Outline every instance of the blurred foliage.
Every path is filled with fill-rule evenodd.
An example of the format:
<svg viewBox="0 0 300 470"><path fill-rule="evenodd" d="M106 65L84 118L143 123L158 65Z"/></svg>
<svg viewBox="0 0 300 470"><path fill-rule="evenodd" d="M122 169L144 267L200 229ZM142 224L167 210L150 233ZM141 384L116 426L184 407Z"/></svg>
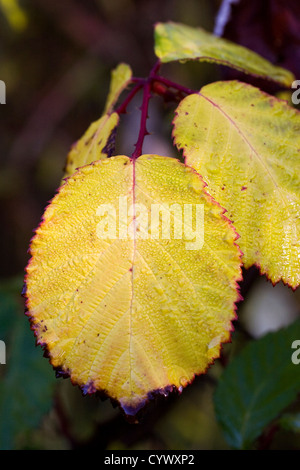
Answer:
<svg viewBox="0 0 300 470"><path fill-rule="evenodd" d="M296 364L291 361L291 337L300 338L300 321L299 319L288 327L268 334L259 340L253 341L245 347L241 353L227 366L219 381L215 395L215 408L218 420L222 426L228 442L232 447L240 449L251 448L254 441L279 414L285 408L296 399L300 388L300 374Z"/></svg>
<svg viewBox="0 0 300 470"><path fill-rule="evenodd" d="M2 449L12 449L26 434L39 425L42 417L50 410L54 386L54 378L46 361L41 361L40 353L35 347L34 341L26 320L22 314L23 310L21 302L18 302L16 293L20 292L22 282L18 279L5 284L0 287L0 316L1 332L7 348L6 355L6 363L10 366L1 369L0 410L0 441Z"/></svg>
<svg viewBox="0 0 300 470"><path fill-rule="evenodd" d="M20 6L18 0L1 0L0 5L4 16L11 27L11 28L17 32L24 30L27 26L27 20L28 18L25 12Z"/></svg>
<svg viewBox="0 0 300 470"><path fill-rule="evenodd" d="M1 105L0 148L1 169L0 174L1 259L0 284L0 339L6 341L8 361L0 366L0 449L229 449L214 413L213 395L224 366L233 360L253 337L259 337L263 332L284 326L299 316L299 294L280 284L273 287L267 282L263 282L255 268L247 271L240 290L246 300L238 306L239 319L231 344L225 345L222 356L205 375L198 377L182 394L156 399L138 417L138 423L128 423L118 409L97 397L85 397L69 380L57 379L41 349L35 347L35 341L25 314L21 295L24 267L28 260L27 250L33 229L37 226L48 200L52 198L62 178L66 156L72 144L80 137L90 124L101 116L107 96L111 70L120 62L129 63L135 76L147 76L155 60L153 49L153 26L155 22L172 20L212 31L220 1L203 0L75 0L0 0L0 79L6 83L6 105ZM267 429L261 437L262 448L299 448L299 397L284 413L276 425L276 432ZM199 88L209 82L225 76L223 69L211 64L164 64L162 71L164 75L191 88ZM161 153L155 147L169 149L173 106L154 99L150 107L150 131L157 130L158 134L146 138L145 146L152 145L152 153ZM136 117L140 103L137 98L125 117L117 138L117 148L127 154L137 139ZM285 28L292 27L292 33L284 35L281 23L280 37L297 38L291 17L286 15ZM234 33L232 23L227 35L239 41L241 29ZM263 326L251 323L251 315L257 313ZM252 13L251 24L260 19L261 11ZM268 299L277 297L276 309ZM252 33L248 37L258 37Z"/></svg>

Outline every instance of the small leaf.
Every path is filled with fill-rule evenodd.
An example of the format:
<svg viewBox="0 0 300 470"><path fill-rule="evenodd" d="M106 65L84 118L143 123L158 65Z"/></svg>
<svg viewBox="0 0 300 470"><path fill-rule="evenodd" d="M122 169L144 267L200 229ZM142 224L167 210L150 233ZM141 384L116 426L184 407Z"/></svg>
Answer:
<svg viewBox="0 0 300 470"><path fill-rule="evenodd" d="M131 80L132 76L132 72L130 66L121 62L112 72L110 87L109 92L106 103L104 113L110 114L119 97L123 90L127 87Z"/></svg>
<svg viewBox="0 0 300 470"><path fill-rule="evenodd" d="M183 165L177 159L144 154L135 161L123 155L99 161L82 168L66 181L48 207L31 245L32 258L27 268L27 301L28 313L39 344L47 349L52 365L66 374L87 393L102 390L121 405L127 414L135 414L154 393L168 394L173 388L181 390L198 374L204 373L213 360L219 356L221 343L229 340L235 315L234 306L238 298L237 283L241 276L239 248L235 244L236 234L230 223L223 215L223 209L206 194L203 182L194 170ZM204 244L202 239L203 224L202 211L204 211ZM158 209L164 212L158 218Z"/></svg>
<svg viewBox="0 0 300 470"><path fill-rule="evenodd" d="M230 446L237 449L242 449L251 447L254 441L263 431L266 426L278 416L280 412L295 400L300 389L300 368L291 361L291 345L294 339L300 338L300 319L291 325L274 333L270 333L258 340L252 342L243 349L242 353L229 364L222 375L215 393L215 408L217 417L224 431L225 436Z"/></svg>
<svg viewBox="0 0 300 470"><path fill-rule="evenodd" d="M109 157L114 149L114 142L116 130L119 121L119 117L117 113L110 114L112 115L105 114L98 120L90 125L88 129L80 139L72 148L68 156L65 171L65 177L71 176L79 167L86 165L95 161Z"/></svg>
<svg viewBox="0 0 300 470"><path fill-rule="evenodd" d="M299 285L300 275L300 113L284 102L262 92L257 88L236 81L231 82L219 82L203 87L201 93L188 96L182 101L177 109L174 121L174 139L178 148L182 148L187 164L192 166L204 179L212 196L228 211L228 215L240 236L239 245L244 254L243 261L246 269L255 264L275 283L281 279L295 289Z"/></svg>
<svg viewBox="0 0 300 470"><path fill-rule="evenodd" d="M221 64L238 70L242 72L274 81L286 86L290 87L295 78L290 71L274 65L256 53L244 47L224 39L215 36L199 28L195 28L177 23L169 22L167 23L157 23L155 27L155 53L160 60L164 63L177 60L184 61L194 59Z"/></svg>
<svg viewBox="0 0 300 470"><path fill-rule="evenodd" d="M126 64L120 63L112 72L109 92L105 106L104 112L101 118L91 124L85 133L73 146L67 158L64 178L72 175L80 167L101 159L103 159L111 156L115 147L115 139L117 127L119 123L119 115L112 110L122 92L129 85L132 75L131 68Z"/></svg>

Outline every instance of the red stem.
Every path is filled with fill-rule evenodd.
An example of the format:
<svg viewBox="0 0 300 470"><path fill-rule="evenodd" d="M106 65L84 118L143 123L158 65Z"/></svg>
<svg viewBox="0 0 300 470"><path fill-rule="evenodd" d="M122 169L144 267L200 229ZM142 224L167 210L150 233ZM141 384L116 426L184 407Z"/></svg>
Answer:
<svg viewBox="0 0 300 470"><path fill-rule="evenodd" d="M158 75L158 71L162 63L158 60L151 71L147 79L132 77L131 82L136 84L134 88L130 92L126 98L117 109L116 112L120 114L126 113L127 107L133 98L140 89L143 88L143 100L141 108L141 114L140 127L138 139L135 145L135 149L132 155L132 160L136 160L141 155L145 136L150 134L147 130L146 124L148 116L148 109L152 91L161 95L166 99L172 98L175 100L179 98L179 94L183 93L187 95L199 92L176 83ZM169 93L166 93L166 88L177 90L178 96L173 92L169 90ZM164 85L164 87L155 86L155 82Z"/></svg>
<svg viewBox="0 0 300 470"><path fill-rule="evenodd" d="M146 127L146 123L148 116L148 111L149 101L151 97L151 89L154 78L153 78L158 71L161 64L159 60L150 72L149 77L145 80L143 88L143 100L141 108L141 114L140 129L138 139L135 145L135 149L132 155L132 160L136 159L141 155L142 151L143 144L145 136L149 134Z"/></svg>
<svg viewBox="0 0 300 470"><path fill-rule="evenodd" d="M152 78L154 80L164 84L165 85L169 88L172 88L184 93L188 95L191 94L198 93L198 91L191 89L171 81L159 75L153 75Z"/></svg>
<svg viewBox="0 0 300 470"><path fill-rule="evenodd" d="M146 127L146 123L148 116L148 108L149 102L151 95L151 83L148 79L144 85L143 98L143 102L141 108L141 114L140 129L138 139L135 145L135 149L132 155L132 159L134 160L140 156L142 152L142 148L144 140L144 137L149 134Z"/></svg>
<svg viewBox="0 0 300 470"><path fill-rule="evenodd" d="M126 98L120 105L116 110L115 112L119 114L125 114L127 111L127 107L136 94L143 86L143 82L141 80L130 92Z"/></svg>

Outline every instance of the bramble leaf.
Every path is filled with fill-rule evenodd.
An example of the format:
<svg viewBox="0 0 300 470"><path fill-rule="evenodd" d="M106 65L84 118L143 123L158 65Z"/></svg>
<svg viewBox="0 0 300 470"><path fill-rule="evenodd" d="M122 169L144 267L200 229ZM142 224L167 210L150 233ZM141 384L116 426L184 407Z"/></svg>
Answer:
<svg viewBox="0 0 300 470"><path fill-rule="evenodd" d="M109 157L114 148L115 133L119 122L119 118L118 114L114 112L111 115L105 114L98 120L92 123L83 136L77 141L68 154L64 177L70 176L80 167L91 163L95 161Z"/></svg>
<svg viewBox="0 0 300 470"><path fill-rule="evenodd" d="M200 93L187 96L177 108L173 133L176 146L182 149L188 165L192 166L204 179L208 185L208 191L228 212L228 216L240 236L239 245L244 255L243 260L246 269L256 263L274 284L281 279L295 289L300 281L300 113L284 102L262 92L257 88L235 81L230 82L219 82L203 87Z"/></svg>
<svg viewBox="0 0 300 470"><path fill-rule="evenodd" d="M132 77L132 71L129 65L121 63L112 71L111 76L111 80L109 92L106 103L104 113L110 114L119 97L122 92L129 84Z"/></svg>
<svg viewBox="0 0 300 470"><path fill-rule="evenodd" d="M164 63L172 61L184 61L194 59L201 61L212 62L227 66L249 74L277 82L289 88L296 77L290 71L274 65L256 53L242 46L236 44L228 40L215 36L200 28L196 28L177 23L168 22L166 23L157 23L155 27L155 53L160 60Z"/></svg>
<svg viewBox="0 0 300 470"><path fill-rule="evenodd" d="M155 392L165 394L174 389L182 390L197 374L203 374L220 352L221 343L229 340L235 313L235 303L239 298L237 283L241 276L240 251L235 243L236 233L220 207L204 190L204 183L195 171L172 158L144 154L135 161L123 155L99 161L82 168L66 181L47 209L31 245L31 259L27 268L27 303L28 313L39 344L46 348L53 366L62 370L88 394L101 390L121 405L127 414L135 414Z"/></svg>
<svg viewBox="0 0 300 470"><path fill-rule="evenodd" d="M217 417L224 431L225 436L230 446L239 449L251 447L254 441L263 431L266 426L273 420L289 405L296 399L300 389L300 370L298 365L293 364L291 357L292 352L291 345L294 340L300 338L300 321L298 320L288 327L269 334L258 340L252 342L244 348L240 355L233 360L226 368L222 375L215 393L215 408Z"/></svg>
<svg viewBox="0 0 300 470"><path fill-rule="evenodd" d="M111 156L115 146L115 136L117 127L119 123L119 117L117 113L113 112L113 108L122 92L130 82L132 75L131 68L126 64L120 63L112 72L109 92L102 117L96 121L92 123L85 133L73 146L67 158L64 177L68 177L74 173L76 169L97 160L106 158Z"/></svg>

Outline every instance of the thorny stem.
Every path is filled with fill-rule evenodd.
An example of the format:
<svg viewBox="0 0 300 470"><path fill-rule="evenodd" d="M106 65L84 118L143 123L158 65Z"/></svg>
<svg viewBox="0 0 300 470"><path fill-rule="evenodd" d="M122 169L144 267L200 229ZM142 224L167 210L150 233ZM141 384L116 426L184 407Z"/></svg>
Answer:
<svg viewBox="0 0 300 470"><path fill-rule="evenodd" d="M143 100L141 108L141 114L140 129L138 139L135 145L135 149L132 155L132 159L134 160L140 156L142 152L142 149L145 136L149 134L146 127L146 123L148 116L148 111L149 101L151 97L151 89L153 80L153 76L157 73L161 64L159 60L157 62L151 71L148 78L144 81L143 90Z"/></svg>
<svg viewBox="0 0 300 470"><path fill-rule="evenodd" d="M138 139L135 145L135 149L132 155L132 159L134 160L140 156L141 155L143 143L145 136L149 134L146 127L146 123L148 116L148 108L149 102L151 95L151 83L149 79L144 83L143 90L143 100L141 108L141 114L140 129L138 137Z"/></svg>
<svg viewBox="0 0 300 470"><path fill-rule="evenodd" d="M198 92L171 81L163 77L158 74L161 64L162 63L158 60L147 78L132 77L131 83L135 83L135 85L126 98L115 111L119 114L125 114L127 110L127 107L137 93L143 88L143 99L141 107L141 114L140 127L138 139L135 145L135 149L132 155L133 161L141 155L144 139L146 135L149 135L146 125L148 114L149 101L153 92L163 97L166 101L170 100L177 101L182 99L182 94L187 95Z"/></svg>
<svg viewBox="0 0 300 470"><path fill-rule="evenodd" d="M124 114L126 113L128 104L129 104L139 90L143 87L143 83L141 82L139 82L130 92L126 98L116 110L115 112L119 114Z"/></svg>
<svg viewBox="0 0 300 470"><path fill-rule="evenodd" d="M172 88L181 92L188 95L191 94L198 93L198 91L191 89L176 83L158 75L154 75L153 78L153 80L157 81L165 85L169 88Z"/></svg>

